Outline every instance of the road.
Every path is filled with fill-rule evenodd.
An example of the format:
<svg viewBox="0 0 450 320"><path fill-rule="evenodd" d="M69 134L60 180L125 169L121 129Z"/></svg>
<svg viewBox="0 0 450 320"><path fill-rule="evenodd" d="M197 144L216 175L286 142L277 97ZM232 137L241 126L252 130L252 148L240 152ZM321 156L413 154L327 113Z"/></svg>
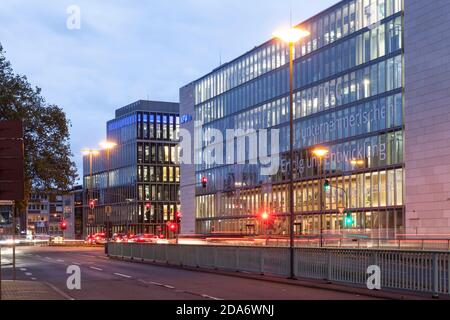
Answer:
<svg viewBox="0 0 450 320"><path fill-rule="evenodd" d="M104 254L102 248L81 248L23 247L17 249L17 280L28 280L48 283L61 294L62 299L85 300L241 300L367 300L373 298L321 289L301 287L297 286L209 273L191 271L151 265L126 262L108 259ZM69 276L66 272L68 267L75 265L81 268L81 290L68 290L66 283ZM3 280L12 279L12 266L4 266L2 270ZM4 250L2 257L11 260L11 253Z"/></svg>

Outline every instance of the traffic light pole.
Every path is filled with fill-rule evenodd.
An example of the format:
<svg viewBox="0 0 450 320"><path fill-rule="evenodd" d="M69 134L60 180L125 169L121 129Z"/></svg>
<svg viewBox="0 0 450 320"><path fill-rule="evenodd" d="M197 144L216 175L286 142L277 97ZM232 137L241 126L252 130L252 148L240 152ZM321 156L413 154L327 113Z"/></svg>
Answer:
<svg viewBox="0 0 450 320"><path fill-rule="evenodd" d="M322 159L321 157L319 161L319 166L318 170L320 179L320 185L319 183L320 189L320 248L323 248L324 241L323 240L323 213L324 209L323 200L323 171L322 164L323 166Z"/></svg>

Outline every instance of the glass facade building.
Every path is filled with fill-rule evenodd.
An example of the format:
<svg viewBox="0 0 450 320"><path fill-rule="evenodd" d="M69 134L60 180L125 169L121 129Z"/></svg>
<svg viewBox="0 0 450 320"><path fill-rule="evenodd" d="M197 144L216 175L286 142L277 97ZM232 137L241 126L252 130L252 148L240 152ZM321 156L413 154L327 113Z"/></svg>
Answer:
<svg viewBox="0 0 450 320"><path fill-rule="evenodd" d="M98 157L93 157L93 176L91 185L89 156L84 157L85 214L88 218L87 234L105 231L106 226L110 224L112 233L138 233L165 234L167 230L167 222L175 220L175 215L179 208L179 190L180 172L178 160L179 121L179 105L175 103L144 101L139 101L116 111L116 118L107 123L107 140L118 144L115 148L110 151L109 158L106 151L101 151ZM87 207L90 199L95 199L96 204L94 210ZM107 215L108 207L112 208L111 213Z"/></svg>
<svg viewBox="0 0 450 320"><path fill-rule="evenodd" d="M355 233L377 237L392 237L405 232L404 175L404 15L403 0L345 0L299 25L312 34L294 46L294 180L295 231L297 235L314 236L320 233L320 218L325 232L330 234ZM195 216L195 232L202 234L217 233L243 235L262 234L264 226L259 217L262 210L269 211L275 216L269 231L275 235L289 235L289 134L289 47L280 40L273 39L181 89L181 113L191 114L195 123L183 126L194 135L205 137L193 149L195 164L194 177L186 177L186 186L207 176L209 182L207 188L195 187L195 205L182 202L183 210ZM240 136L249 138L249 131L256 132L258 144L262 143L259 133L267 129L269 142L275 129L279 132L278 150L279 170L271 175L261 174L261 161L255 158L248 141L243 145L235 144ZM232 160L221 163L203 161L218 141L209 138L208 132L221 132L224 137L229 129L242 130L220 146L228 158L230 153L226 146L233 145ZM320 171L318 160L311 151L319 145L330 149ZM323 211L320 207L321 179L327 179L333 188L323 193ZM350 209L353 219L353 226L345 226L342 207ZM238 161L239 154L245 155L246 162Z"/></svg>

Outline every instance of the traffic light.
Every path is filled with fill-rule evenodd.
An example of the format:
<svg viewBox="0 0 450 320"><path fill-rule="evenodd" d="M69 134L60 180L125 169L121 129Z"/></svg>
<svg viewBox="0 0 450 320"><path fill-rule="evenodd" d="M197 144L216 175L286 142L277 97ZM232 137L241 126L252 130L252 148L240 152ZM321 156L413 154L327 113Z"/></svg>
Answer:
<svg viewBox="0 0 450 320"><path fill-rule="evenodd" d="M151 203L147 203L146 202L145 207L146 212L149 212L151 208Z"/></svg>
<svg viewBox="0 0 450 320"><path fill-rule="evenodd" d="M168 225L169 229L171 232L175 232L177 229L177 224L175 223L169 223Z"/></svg>
<svg viewBox="0 0 450 320"><path fill-rule="evenodd" d="M176 212L175 217L176 217L176 221L177 223L181 223L182 215L182 213L180 212Z"/></svg>
<svg viewBox="0 0 450 320"><path fill-rule="evenodd" d="M67 229L68 225L66 221L61 221L60 225L60 229L63 231L65 231Z"/></svg>
<svg viewBox="0 0 450 320"><path fill-rule="evenodd" d="M90 200L89 201L89 207L92 211L95 207L95 201L96 200L92 199Z"/></svg>
<svg viewBox="0 0 450 320"><path fill-rule="evenodd" d="M352 213L349 211L347 211L346 214L344 221L344 226L348 228L353 227L354 221Z"/></svg>
<svg viewBox="0 0 450 320"><path fill-rule="evenodd" d="M206 177L202 177L201 181L202 185L202 186L205 190L207 187L208 179Z"/></svg>
<svg viewBox="0 0 450 320"><path fill-rule="evenodd" d="M324 189L326 192L330 191L331 187L330 181L329 180L325 180L324 185Z"/></svg>

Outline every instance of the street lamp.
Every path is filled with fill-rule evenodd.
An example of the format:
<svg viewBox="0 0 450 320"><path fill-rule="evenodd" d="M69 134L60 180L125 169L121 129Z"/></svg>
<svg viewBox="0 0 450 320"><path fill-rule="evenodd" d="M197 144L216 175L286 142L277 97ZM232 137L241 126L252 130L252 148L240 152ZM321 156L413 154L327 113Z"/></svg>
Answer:
<svg viewBox="0 0 450 320"><path fill-rule="evenodd" d="M364 166L366 162L364 161L366 160L358 159L353 159L349 162L355 167L360 167Z"/></svg>
<svg viewBox="0 0 450 320"><path fill-rule="evenodd" d="M290 225L290 278L295 279L295 273L294 256L295 252L294 247L295 247L294 236L295 229L294 228L295 217L294 208L294 172L293 174L294 161L294 100L293 63L294 55L294 44L311 34L307 31L299 28L288 28L290 29L276 31L274 34L275 37L289 44L289 74L290 96L290 174L289 193Z"/></svg>
<svg viewBox="0 0 450 320"><path fill-rule="evenodd" d="M100 143L101 148L106 151L106 160L107 164L106 168L107 178L107 182L105 200L106 205L105 207L105 211L107 220L106 224L107 224L106 228L107 228L106 236L108 243L110 239L110 215L111 213L109 207L107 210L106 206L111 207L110 204L109 188L110 184L110 154L111 150L115 148L117 145L116 143L108 141L104 141Z"/></svg>
<svg viewBox="0 0 450 320"><path fill-rule="evenodd" d="M320 197L319 201L320 205L320 245L321 249L323 246L323 211L324 207L323 202L323 190L325 186L324 187L323 180L323 159L328 155L329 151L329 149L325 147L317 147L311 152L319 159L318 172L320 181L319 183Z"/></svg>
<svg viewBox="0 0 450 320"><path fill-rule="evenodd" d="M82 154L87 157L89 157L89 164L90 170L89 168L90 174L89 191L88 198L89 198L87 202L90 204L93 199L93 156L97 156L101 153L97 150L91 149L86 149L82 151ZM94 213L93 211L94 209L91 205L90 208L90 215L91 217Z"/></svg>

